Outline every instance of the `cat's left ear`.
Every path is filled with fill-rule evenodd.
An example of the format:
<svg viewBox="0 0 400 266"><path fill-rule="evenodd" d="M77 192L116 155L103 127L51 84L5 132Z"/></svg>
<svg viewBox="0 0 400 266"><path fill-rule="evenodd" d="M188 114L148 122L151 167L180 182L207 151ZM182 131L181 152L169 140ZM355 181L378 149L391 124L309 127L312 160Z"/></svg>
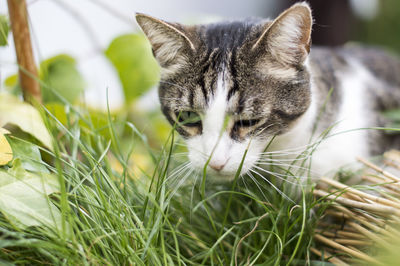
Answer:
<svg viewBox="0 0 400 266"><path fill-rule="evenodd" d="M304 2L294 5L286 10L271 23L267 25L265 30L262 33L253 46L252 50L261 49L266 49L274 59L286 65L296 65L303 64L309 53L311 43L312 17L311 10L308 4Z"/></svg>
<svg viewBox="0 0 400 266"><path fill-rule="evenodd" d="M147 15L138 13L136 15L136 20L152 45L153 53L162 68L167 69L175 69L185 63L186 57L187 54L195 50L194 43L189 38L185 28L181 25L176 23L169 23Z"/></svg>

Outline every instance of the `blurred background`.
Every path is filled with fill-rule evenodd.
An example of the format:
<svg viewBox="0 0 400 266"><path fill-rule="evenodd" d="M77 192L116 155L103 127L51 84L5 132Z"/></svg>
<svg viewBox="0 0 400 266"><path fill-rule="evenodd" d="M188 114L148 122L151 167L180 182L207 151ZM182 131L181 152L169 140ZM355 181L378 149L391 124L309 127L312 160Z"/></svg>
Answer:
<svg viewBox="0 0 400 266"><path fill-rule="evenodd" d="M166 20L187 23L200 23L226 19L242 18L255 16L272 18L297 1L291 0L270 0L266 1L256 0L209 0L195 1L173 0L166 1L162 0L143 1L135 0L27 0L35 57L41 67L42 78L50 82L53 78L45 74L52 71L65 73L65 62L70 65L68 69L73 68L69 79L63 81L59 84L54 80L54 87L58 86L60 91L70 90L85 93L79 100L94 108L106 109L108 99L111 109L117 109L127 103L139 102L139 108L156 108L157 104L153 96L141 97L157 84L158 71L148 52L147 42L134 34L140 32L134 19L135 12L143 12ZM339 45L351 41L355 41L382 46L400 53L400 0L344 0L326 1L310 0L315 22L313 30L313 45ZM17 69L12 37L9 33L8 46L0 46L0 91L11 90L17 86L15 75ZM7 0L0 0L0 15L7 15ZM138 58L140 58L140 64L130 63ZM71 96L70 101L76 100ZM48 97L49 102L53 97Z"/></svg>

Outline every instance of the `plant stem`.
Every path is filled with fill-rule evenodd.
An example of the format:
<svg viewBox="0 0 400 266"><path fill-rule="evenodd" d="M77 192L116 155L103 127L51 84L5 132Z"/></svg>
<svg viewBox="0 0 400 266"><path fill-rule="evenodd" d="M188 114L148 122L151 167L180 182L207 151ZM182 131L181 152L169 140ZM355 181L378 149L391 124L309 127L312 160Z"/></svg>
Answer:
<svg viewBox="0 0 400 266"><path fill-rule="evenodd" d="M24 100L33 103L34 101L41 103L41 92L38 80L38 72L35 63L31 42L28 21L27 5L25 0L8 0L8 7L16 54L19 67L19 81L22 89Z"/></svg>

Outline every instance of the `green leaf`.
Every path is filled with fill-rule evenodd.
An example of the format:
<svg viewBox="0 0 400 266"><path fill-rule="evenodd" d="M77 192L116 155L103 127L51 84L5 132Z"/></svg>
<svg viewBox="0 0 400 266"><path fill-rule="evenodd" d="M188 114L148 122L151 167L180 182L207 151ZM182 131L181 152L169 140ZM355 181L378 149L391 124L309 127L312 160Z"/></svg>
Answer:
<svg viewBox="0 0 400 266"><path fill-rule="evenodd" d="M4 46L8 45L8 41L7 41L9 29L9 25L7 17L4 15L0 15L0 46Z"/></svg>
<svg viewBox="0 0 400 266"><path fill-rule="evenodd" d="M14 138L8 138L8 141L11 147L13 153L14 159L19 159L23 168L27 170L37 172L47 173L49 172L45 165L43 164L40 152L38 147L32 143Z"/></svg>
<svg viewBox="0 0 400 266"><path fill-rule="evenodd" d="M55 102L63 102L59 96L73 104L84 90L85 84L83 78L76 67L76 61L70 56L62 54L48 59L42 62L40 67L41 79L45 85L42 85L42 94L44 103Z"/></svg>
<svg viewBox="0 0 400 266"><path fill-rule="evenodd" d="M47 195L59 191L59 183L57 178L53 175L43 173L39 174L30 173L25 171L20 164L19 160L15 160L13 168L8 170L0 169L0 210L10 221L23 228L31 226L40 226L44 225L56 229L61 229L61 215L59 211L49 199Z"/></svg>
<svg viewBox="0 0 400 266"><path fill-rule="evenodd" d="M30 134L37 139L44 145L52 150L52 139L45 125L39 112L34 107L29 104L23 102L16 97L8 94L0 94L0 128L7 124L11 124L17 126L23 131Z"/></svg>
<svg viewBox="0 0 400 266"><path fill-rule="evenodd" d="M69 107L59 103L47 103L49 104L45 104L45 108L61 123L64 125L67 125L67 121L68 119L67 115L67 111L66 111Z"/></svg>
<svg viewBox="0 0 400 266"><path fill-rule="evenodd" d="M4 81L4 85L7 91L8 92L13 95L18 96L22 95L22 91L19 82L17 73L12 75L7 77Z"/></svg>
<svg viewBox="0 0 400 266"><path fill-rule="evenodd" d="M106 55L113 64L117 71L122 84L126 101L130 102L135 99L157 83L159 78L159 67L152 54L150 45L147 40L143 35L133 34L120 36L113 40L108 48L105 52Z"/></svg>
<svg viewBox="0 0 400 266"><path fill-rule="evenodd" d="M4 87L5 85L7 89L10 90L14 89L14 87L18 86L18 75L16 74L9 76L4 81Z"/></svg>

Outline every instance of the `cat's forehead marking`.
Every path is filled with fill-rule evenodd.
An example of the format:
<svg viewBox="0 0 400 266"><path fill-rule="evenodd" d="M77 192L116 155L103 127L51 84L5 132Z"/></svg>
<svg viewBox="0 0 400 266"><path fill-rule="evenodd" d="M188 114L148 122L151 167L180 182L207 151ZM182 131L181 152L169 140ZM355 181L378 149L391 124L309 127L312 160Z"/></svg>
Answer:
<svg viewBox="0 0 400 266"><path fill-rule="evenodd" d="M210 100L206 113L204 121L204 125L205 131L218 135L221 131L223 126L226 113L227 105L228 107L227 98L227 94L228 92L226 84L226 75L225 68L221 66L221 70L218 74L218 77L216 83L215 90L213 96Z"/></svg>

